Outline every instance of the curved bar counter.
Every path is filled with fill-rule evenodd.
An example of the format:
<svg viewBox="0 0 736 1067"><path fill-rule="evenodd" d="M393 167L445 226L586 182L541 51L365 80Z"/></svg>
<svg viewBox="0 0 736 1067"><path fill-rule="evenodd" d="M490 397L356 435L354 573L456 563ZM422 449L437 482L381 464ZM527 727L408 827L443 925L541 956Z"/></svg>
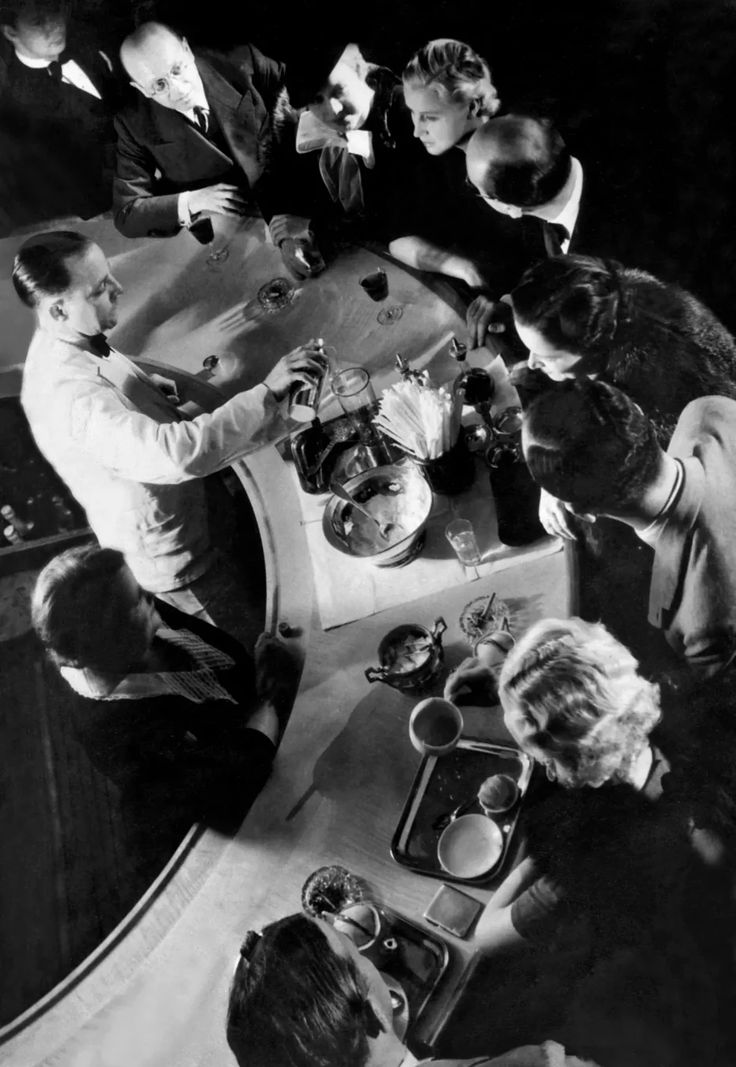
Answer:
<svg viewBox="0 0 736 1067"><path fill-rule="evenodd" d="M143 901L76 972L0 1035L0 1062L24 1065L139 1067L229 1064L224 1024L228 988L242 934L300 908L300 889L309 874L322 864L339 863L357 873L377 899L417 922L439 884L392 861L388 847L420 760L408 741L407 722L415 698L381 684L368 686L363 670L375 662L379 640L390 628L410 619L429 626L439 613L447 619L446 663L453 668L469 651L457 620L465 602L492 590L512 604L521 626L546 615L568 615L574 606L573 566L567 550L527 559L468 583L458 564L458 585L426 594L331 630L322 630L296 480L274 445L249 454L233 468L248 494L260 528L267 571L267 629L286 621L305 660L299 692L271 777L232 841L196 827ZM110 256L113 271L126 288L121 325L110 339L119 349L191 381L208 353L220 356L212 382L225 393L260 382L279 356L310 337L321 336L337 350L338 363L366 365L378 390L393 378L394 353L399 351L416 366L431 364L434 377L452 377L452 363L443 356L449 335L463 332L462 320L450 305L407 272L365 250L345 249L323 277L304 283L290 306L274 314L263 313L252 297L262 283L282 273L278 253L264 242L261 224L253 222L215 240L230 242L228 258L210 270L207 251L185 234L165 242L125 242L105 223L84 225ZM452 964L445 984L423 1017L421 1037L431 1041L474 949L471 942L450 938ZM357 279L380 262L389 273L390 303L403 306L403 317L386 327L376 322L379 305L369 302ZM464 709L467 734L505 737L497 710ZM200 387L196 398L204 406L217 395ZM492 890L473 886L471 894L484 901Z"/></svg>

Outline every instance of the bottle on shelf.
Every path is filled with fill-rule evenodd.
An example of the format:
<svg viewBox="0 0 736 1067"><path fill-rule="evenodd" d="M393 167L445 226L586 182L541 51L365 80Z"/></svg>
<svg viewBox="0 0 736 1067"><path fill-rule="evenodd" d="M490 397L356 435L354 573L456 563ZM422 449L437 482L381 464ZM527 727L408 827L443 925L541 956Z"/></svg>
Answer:
<svg viewBox="0 0 736 1067"><path fill-rule="evenodd" d="M8 527L11 527L16 533L19 540L24 540L30 535L34 527L33 521L25 521L19 517L12 505L7 504L0 507L0 514L5 521ZM5 533L6 538L8 533Z"/></svg>
<svg viewBox="0 0 736 1067"><path fill-rule="evenodd" d="M19 535L16 530L12 525L8 524L2 531L3 536L6 542L13 545L22 543L23 539Z"/></svg>

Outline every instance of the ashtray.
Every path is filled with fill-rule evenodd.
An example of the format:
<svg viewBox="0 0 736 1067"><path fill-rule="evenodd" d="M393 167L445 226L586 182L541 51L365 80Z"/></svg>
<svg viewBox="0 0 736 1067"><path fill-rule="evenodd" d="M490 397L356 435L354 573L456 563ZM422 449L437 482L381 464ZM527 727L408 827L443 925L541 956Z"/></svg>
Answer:
<svg viewBox="0 0 736 1067"><path fill-rule="evenodd" d="M462 609L459 620L460 627L473 647L486 635L499 630L508 629L508 623L510 616L510 610L507 603L491 594L487 594L476 597L466 604Z"/></svg>
<svg viewBox="0 0 736 1067"><path fill-rule="evenodd" d="M265 311L276 311L290 304L294 295L294 287L288 279L283 277L276 277L265 284L258 290L257 298L260 305Z"/></svg>
<svg viewBox="0 0 736 1067"><path fill-rule="evenodd" d="M389 631L381 640L378 650L379 667L369 667L364 671L368 682L381 681L399 690L419 688L432 682L441 668L443 660L442 635L446 628L445 619L437 617L431 631L419 624L412 623L404 624Z"/></svg>
<svg viewBox="0 0 736 1067"><path fill-rule="evenodd" d="M301 896L303 909L307 914L318 917L326 913L335 914L350 905L361 902L364 897L364 889L359 879L344 867L338 865L322 866L315 870L304 883Z"/></svg>

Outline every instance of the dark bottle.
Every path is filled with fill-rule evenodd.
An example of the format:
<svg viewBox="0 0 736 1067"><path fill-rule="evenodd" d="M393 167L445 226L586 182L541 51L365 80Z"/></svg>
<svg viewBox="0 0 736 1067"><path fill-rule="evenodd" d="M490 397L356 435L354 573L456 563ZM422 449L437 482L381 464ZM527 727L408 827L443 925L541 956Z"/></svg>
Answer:
<svg viewBox="0 0 736 1067"><path fill-rule="evenodd" d="M490 406L495 390L494 382L487 370L481 367L470 365L467 358L467 346L453 337L449 351L458 364L459 372L453 384L453 394L463 393L463 403L475 407L488 421L490 410Z"/></svg>
<svg viewBox="0 0 736 1067"><path fill-rule="evenodd" d="M490 482L496 509L499 541L507 546L516 547L530 543L542 537L545 533L538 516L540 493L539 487L534 483L522 455L520 441L510 441L502 444L494 444L487 452L486 461L490 471Z"/></svg>

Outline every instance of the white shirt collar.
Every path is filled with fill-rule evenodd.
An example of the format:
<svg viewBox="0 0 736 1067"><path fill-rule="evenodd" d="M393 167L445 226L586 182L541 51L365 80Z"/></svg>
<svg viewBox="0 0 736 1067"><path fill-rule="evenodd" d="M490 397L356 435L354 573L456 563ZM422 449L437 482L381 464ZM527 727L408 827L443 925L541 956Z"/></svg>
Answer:
<svg viewBox="0 0 736 1067"><path fill-rule="evenodd" d="M552 223L564 226L569 238L562 242L562 252L567 253L572 235L578 218L583 188L583 168L578 159L572 156L571 163L573 184L571 194L566 204L557 216L546 220Z"/></svg>
<svg viewBox="0 0 736 1067"><path fill-rule="evenodd" d="M679 495L684 477L684 469L681 461L676 460L677 468L674 482L665 504L659 513L649 525L642 529L635 529L636 536L641 540L651 545L655 544L659 538L666 523L668 517Z"/></svg>
<svg viewBox="0 0 736 1067"><path fill-rule="evenodd" d="M76 61L69 59L62 64L61 69L63 81L101 100L100 94L88 76ZM53 61L44 59L33 59L21 55L16 51L16 56L21 63L31 69L48 69ZM107 65L112 69L109 61L104 53L100 53Z"/></svg>
<svg viewBox="0 0 736 1067"><path fill-rule="evenodd" d="M15 55L20 62L27 67L34 69L41 69L49 67L51 64L52 60L27 57L22 55L16 50Z"/></svg>
<svg viewBox="0 0 736 1067"><path fill-rule="evenodd" d="M566 228L568 234L572 237L580 210L580 199L582 195L582 167L579 160L573 156L572 160L573 176L573 190L568 201L555 219L548 220ZM566 253L570 245L570 238L562 242L562 251Z"/></svg>

